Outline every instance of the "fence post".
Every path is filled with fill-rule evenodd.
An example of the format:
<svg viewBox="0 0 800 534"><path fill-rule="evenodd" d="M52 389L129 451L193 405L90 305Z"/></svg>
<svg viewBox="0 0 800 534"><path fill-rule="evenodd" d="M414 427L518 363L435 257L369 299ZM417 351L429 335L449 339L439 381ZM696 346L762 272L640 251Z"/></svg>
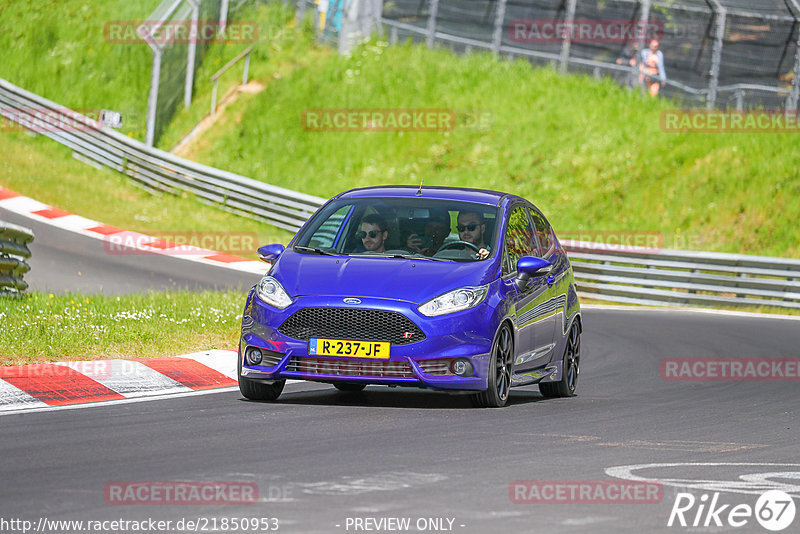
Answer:
<svg viewBox="0 0 800 534"><path fill-rule="evenodd" d="M220 28L220 32L224 32L227 25L228 10L229 4L229 0L221 0L220 7L220 19L219 24Z"/></svg>
<svg viewBox="0 0 800 534"><path fill-rule="evenodd" d="M571 43L571 36L573 28L576 6L576 0L568 0L567 14L565 20L565 28L567 29L562 46L560 58L560 72L563 74L567 72Z"/></svg>
<svg viewBox="0 0 800 534"><path fill-rule="evenodd" d="M185 108L189 108L191 104L196 57L197 41L199 37L199 29L198 25L199 15L199 5L197 0L187 0L191 8L191 24L187 55L187 62L185 82L184 101Z"/></svg>
<svg viewBox="0 0 800 534"><path fill-rule="evenodd" d="M250 56L251 52L248 52L245 58L243 77L242 85L247 85L248 81L249 70L250 60Z"/></svg>
<svg viewBox="0 0 800 534"><path fill-rule="evenodd" d="M644 77L640 76L638 72L641 72L643 51L647 49L647 26L649 19L649 15L651 4L650 0L642 0L641 5L641 12L639 21L641 34L638 48L633 49L636 55L635 60L635 64L632 68L635 82L639 87L642 98L646 95L646 90L644 81Z"/></svg>
<svg viewBox="0 0 800 534"><path fill-rule="evenodd" d="M431 0L430 13L428 22L426 43L428 48L432 48L434 44L435 35L436 21L438 10L439 0Z"/></svg>
<svg viewBox="0 0 800 534"><path fill-rule="evenodd" d="M642 9L639 22L641 34L639 41L639 46L637 50L639 54L647 48L647 32L649 19L649 15L651 4L651 0L641 0L641 9ZM636 57L637 66L640 61L640 57Z"/></svg>
<svg viewBox="0 0 800 534"><path fill-rule="evenodd" d="M706 105L707 109L713 109L716 104L719 75L721 64L721 58L726 22L727 11L718 0L707 0L713 5L712 8L715 12L716 22L714 42L713 48L709 87L709 94Z"/></svg>
<svg viewBox="0 0 800 534"><path fill-rule="evenodd" d="M787 110L797 111L798 101L800 97L800 38L798 38L796 49L795 59L793 73L792 88L787 103Z"/></svg>
<svg viewBox="0 0 800 534"><path fill-rule="evenodd" d="M800 81L799 77L800 71L800 35L797 40L795 59L793 70L792 88L786 103L786 109L797 112L798 100L800 97ZM789 0L796 10L792 14L795 20L795 23L800 22L798 16L800 13L800 2L797 0Z"/></svg>
<svg viewBox="0 0 800 534"><path fill-rule="evenodd" d="M497 11L495 19L492 43L492 50L495 55L499 54L500 49L502 42L502 38L507 0L500 0L497 4Z"/></svg>
<svg viewBox="0 0 800 534"><path fill-rule="evenodd" d="M153 62L151 76L151 83L148 98L148 103L146 125L146 145L152 147L154 143L155 129L157 108L158 96L160 81L161 55L161 51L157 46L151 45L153 53Z"/></svg>
<svg viewBox="0 0 800 534"><path fill-rule="evenodd" d="M738 111L743 111L744 107L744 90L740 88L735 91L736 105L737 112Z"/></svg>
<svg viewBox="0 0 800 534"><path fill-rule="evenodd" d="M298 25L302 23L305 19L306 8L307 8L306 4L306 0L297 0L297 14L296 21Z"/></svg>

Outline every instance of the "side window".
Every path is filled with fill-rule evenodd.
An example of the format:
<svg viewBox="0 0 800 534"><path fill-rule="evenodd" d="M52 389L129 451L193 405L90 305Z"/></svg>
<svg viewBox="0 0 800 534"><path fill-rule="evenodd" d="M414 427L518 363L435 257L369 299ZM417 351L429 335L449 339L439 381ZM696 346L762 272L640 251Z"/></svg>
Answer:
<svg viewBox="0 0 800 534"><path fill-rule="evenodd" d="M541 249L541 254L536 254L540 257L545 257L554 251L555 243L552 228L542 214L537 209L530 209L529 211Z"/></svg>
<svg viewBox="0 0 800 534"><path fill-rule="evenodd" d="M310 238L308 246L315 248L329 249L333 248L334 244L343 222L348 213L352 208L352 206L344 206L334 213L318 227Z"/></svg>
<svg viewBox="0 0 800 534"><path fill-rule="evenodd" d="M510 216L505 238L505 246L513 270L516 270L517 261L523 256L534 254L535 244L533 233L525 208L519 207L513 210Z"/></svg>

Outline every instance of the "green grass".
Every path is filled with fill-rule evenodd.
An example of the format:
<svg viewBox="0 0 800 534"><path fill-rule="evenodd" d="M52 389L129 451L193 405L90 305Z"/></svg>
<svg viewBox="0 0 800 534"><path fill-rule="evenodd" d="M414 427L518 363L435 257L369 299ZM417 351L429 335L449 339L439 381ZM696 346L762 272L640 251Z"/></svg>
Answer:
<svg viewBox="0 0 800 534"><path fill-rule="evenodd" d="M108 42L104 34L104 27L109 21L143 20L159 5L159 0L106 0L95 2L72 0L53 2L42 0L0 0L0 18L3 22L3 30L0 34L0 49L2 53L0 64L0 76L27 90L52 100L58 104L76 110L90 110L109 109L124 113L124 133L143 138L153 53L146 44L119 44Z"/></svg>
<svg viewBox="0 0 800 534"><path fill-rule="evenodd" d="M281 76L264 79L266 91L231 105L225 117L190 154L199 161L280 186L327 197L351 187L407 183L490 188L521 194L541 207L559 232L602 231L660 232L667 243L689 249L800 257L800 155L793 134L665 134L660 128L660 113L678 105L667 100L644 99L610 81L575 75L562 76L548 68L532 68L526 60L506 61L481 52L459 57L449 51L408 44L393 47L371 41L347 57L322 53L297 55L303 46L288 46L271 54L269 62L294 67ZM303 129L301 113L312 108L441 108L491 117L489 128L461 126L450 132L314 132ZM296 28L285 35L302 41L310 38Z"/></svg>
<svg viewBox="0 0 800 534"><path fill-rule="evenodd" d="M0 315L0 366L58 361L124 357L149 357L172 356L195 351L224 348L235 349L245 297L238 291L206 292L176 292L137 294L122 296L30 293L19 299L4 298Z"/></svg>
<svg viewBox="0 0 800 534"><path fill-rule="evenodd" d="M287 75L299 66L308 65L317 57L336 54L331 49L317 47L311 42L312 28L308 24L299 27L295 26L295 11L293 6L286 6L281 1L255 7L247 7L237 15L237 20L257 23L260 37L251 54L248 80L257 80L266 85L272 81ZM193 104L189 109L180 106L173 119L156 144L164 150L169 150L210 112L210 107L213 84L209 78L250 45L246 43L236 44L210 46L201 65L196 71ZM241 84L245 60L241 60L218 79L218 103L231 88ZM241 121L242 117L225 116L216 127L222 127L231 120ZM240 94L237 99L245 101L253 98L252 94Z"/></svg>
<svg viewBox="0 0 800 534"><path fill-rule="evenodd" d="M155 195L136 186L130 179L110 170L100 170L72 158L70 150L44 137L33 137L20 133L0 132L0 186L70 212L114 226L147 234L171 234L177 232L236 232L257 234L259 244L279 242L286 244L293 237L290 232L207 205L192 197L178 197L170 195ZM256 259L255 251L248 253L240 251L236 254Z"/></svg>

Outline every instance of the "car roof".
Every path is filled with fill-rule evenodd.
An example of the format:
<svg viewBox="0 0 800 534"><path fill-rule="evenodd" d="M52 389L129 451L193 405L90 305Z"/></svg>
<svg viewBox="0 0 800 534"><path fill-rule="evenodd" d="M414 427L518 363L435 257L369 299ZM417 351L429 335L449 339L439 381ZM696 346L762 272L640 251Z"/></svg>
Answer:
<svg viewBox="0 0 800 534"><path fill-rule="evenodd" d="M412 198L416 197L439 200L450 200L472 202L499 206L504 199L522 198L514 195L496 191L479 189L437 186L423 186L421 195L416 195L421 186L403 185L388 185L353 189L342 193L334 198L366 198L383 197Z"/></svg>

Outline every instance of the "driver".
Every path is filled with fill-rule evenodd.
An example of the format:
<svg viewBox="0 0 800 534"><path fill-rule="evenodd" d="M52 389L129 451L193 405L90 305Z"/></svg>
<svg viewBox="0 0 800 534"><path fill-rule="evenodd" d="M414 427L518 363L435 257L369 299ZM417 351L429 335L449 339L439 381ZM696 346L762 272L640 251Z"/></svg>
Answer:
<svg viewBox="0 0 800 534"><path fill-rule="evenodd" d="M356 237L360 239L366 251L378 253L385 253L385 242L388 236L388 225L386 220L378 214L369 214L362 218L360 225L360 231L356 232Z"/></svg>
<svg viewBox="0 0 800 534"><path fill-rule="evenodd" d="M450 218L449 213L445 210L431 210L430 216L425 225L424 229L423 236L414 233L409 236L406 242L408 249L427 256L431 256L439 250L450 233Z"/></svg>
<svg viewBox="0 0 800 534"><path fill-rule="evenodd" d="M482 213L477 211L461 211L457 218L457 228L460 240L473 244L477 247L476 258L482 260L488 257L490 248L485 242L485 221Z"/></svg>

